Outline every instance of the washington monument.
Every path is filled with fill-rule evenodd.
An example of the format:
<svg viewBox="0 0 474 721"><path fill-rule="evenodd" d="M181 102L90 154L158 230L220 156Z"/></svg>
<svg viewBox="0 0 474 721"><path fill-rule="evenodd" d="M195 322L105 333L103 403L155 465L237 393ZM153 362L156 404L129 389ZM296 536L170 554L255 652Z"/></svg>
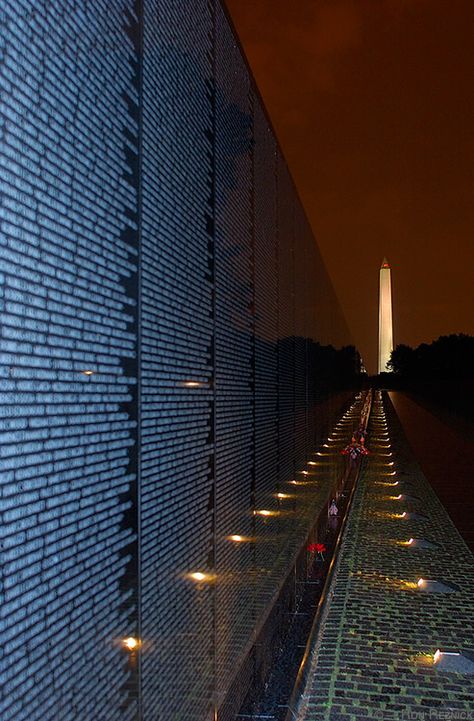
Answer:
<svg viewBox="0 0 474 721"><path fill-rule="evenodd" d="M391 272L390 267L386 258L383 259L379 274L379 341L378 364L378 372L388 372L387 363L390 359L390 356L393 349L393 334L392 311L391 276Z"/></svg>

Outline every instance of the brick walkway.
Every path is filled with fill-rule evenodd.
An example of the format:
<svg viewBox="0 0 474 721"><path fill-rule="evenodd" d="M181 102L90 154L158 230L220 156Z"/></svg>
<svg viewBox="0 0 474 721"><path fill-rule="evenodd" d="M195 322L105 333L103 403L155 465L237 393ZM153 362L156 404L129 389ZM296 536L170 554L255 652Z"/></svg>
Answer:
<svg viewBox="0 0 474 721"><path fill-rule="evenodd" d="M356 491L326 609L321 633L313 649L308 682L296 716L299 721L362 721L375 718L384 721L454 719L474 719L474 676L443 671L432 661L436 649L473 653L474 649L474 559L417 465L388 399L383 396L392 449L383 447L383 410L375 403L368 445L372 452ZM460 590L448 594L423 592L417 585L418 578L442 580ZM410 538L425 539L436 545L435 549L406 544ZM385 485L396 481L398 486Z"/></svg>

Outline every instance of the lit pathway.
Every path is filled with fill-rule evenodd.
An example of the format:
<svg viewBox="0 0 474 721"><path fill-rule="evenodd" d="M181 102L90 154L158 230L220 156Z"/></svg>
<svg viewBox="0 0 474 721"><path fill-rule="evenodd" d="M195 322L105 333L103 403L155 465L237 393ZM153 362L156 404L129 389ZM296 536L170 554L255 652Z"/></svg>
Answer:
<svg viewBox="0 0 474 721"><path fill-rule="evenodd" d="M422 474L409 449L396 416L388 401L386 410L391 449L384 433L384 414L381 405L375 405L368 445L373 452L356 490L323 618L322 629L311 649L307 684L296 714L290 711L287 717L305 721L364 721L371 719L390 721L474 718L474 674L447 672L444 668L447 656L435 665L433 655L438 650L474 652L474 568L473 557ZM419 578L445 581L458 590L450 593L426 592L426 585L416 585ZM425 549L416 543L408 543L410 538L429 540L436 546ZM464 669L473 667L466 662Z"/></svg>

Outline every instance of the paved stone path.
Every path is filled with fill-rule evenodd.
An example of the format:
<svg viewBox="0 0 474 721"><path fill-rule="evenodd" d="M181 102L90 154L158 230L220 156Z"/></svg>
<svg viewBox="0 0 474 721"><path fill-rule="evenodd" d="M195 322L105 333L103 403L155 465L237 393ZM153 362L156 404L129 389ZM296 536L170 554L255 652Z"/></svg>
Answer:
<svg viewBox="0 0 474 721"><path fill-rule="evenodd" d="M321 632L313 649L308 682L296 716L299 721L366 721L377 718L383 721L454 719L474 719L474 676L444 671L432 660L436 650L474 652L474 559L437 497L427 482L411 452L389 400L384 395L384 409L380 403L375 404L368 443L372 453L361 476L350 513ZM442 581L459 590L449 593L431 593L416 584L419 578ZM408 542L410 538L425 539L436 546L427 548ZM385 437L384 416L387 420L390 441Z"/></svg>

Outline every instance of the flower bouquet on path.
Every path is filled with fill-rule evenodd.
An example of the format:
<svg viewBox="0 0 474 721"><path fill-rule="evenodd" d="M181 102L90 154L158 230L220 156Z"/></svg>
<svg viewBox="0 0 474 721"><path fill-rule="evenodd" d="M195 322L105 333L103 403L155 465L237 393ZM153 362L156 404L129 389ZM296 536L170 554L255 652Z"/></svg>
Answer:
<svg viewBox="0 0 474 721"><path fill-rule="evenodd" d="M348 455L352 461L354 461L361 457L370 454L366 446L355 441L353 441L345 447L341 452L342 455Z"/></svg>
<svg viewBox="0 0 474 721"><path fill-rule="evenodd" d="M312 543L307 546L307 550L311 553L313 553L317 554L317 559L320 560L324 560L324 554L327 550L325 544L321 543Z"/></svg>

